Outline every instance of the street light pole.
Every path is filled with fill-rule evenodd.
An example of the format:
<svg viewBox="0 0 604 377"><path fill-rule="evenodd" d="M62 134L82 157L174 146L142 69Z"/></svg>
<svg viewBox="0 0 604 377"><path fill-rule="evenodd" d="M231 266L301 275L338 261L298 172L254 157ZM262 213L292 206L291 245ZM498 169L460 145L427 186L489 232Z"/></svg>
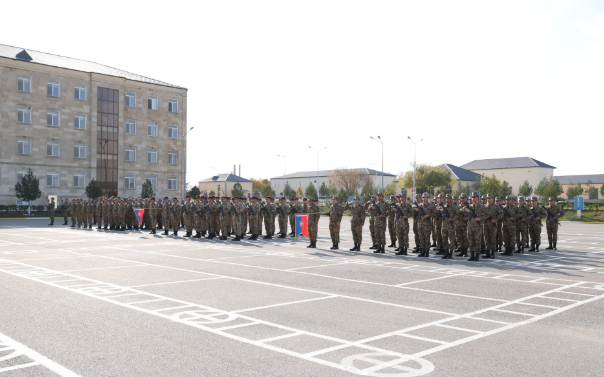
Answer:
<svg viewBox="0 0 604 377"><path fill-rule="evenodd" d="M382 155L381 182L381 189L382 195L384 192L384 184L383 180L384 168L384 157L383 159L384 153L384 146L383 142L380 137L381 136L377 136L377 139L376 139L371 136L370 137L370 138L378 142L382 145Z"/></svg>
<svg viewBox="0 0 604 377"><path fill-rule="evenodd" d="M184 180L183 187L184 191L183 198L187 197L186 196L186 183L187 185L186 178L186 137L188 133L194 129L194 127L191 127L183 136L182 134L183 142L183 157L184 167L184 171L183 176L184 174Z"/></svg>
<svg viewBox="0 0 604 377"><path fill-rule="evenodd" d="M317 154L317 181L316 186L317 196L317 200L319 196L319 152L320 152L327 148L328 147L325 147L319 150L317 150L309 146L310 149L314 150Z"/></svg>
<svg viewBox="0 0 604 377"><path fill-rule="evenodd" d="M285 186L285 182L286 166L286 156L283 156L279 155L277 156L284 159L284 168L283 179L283 183L282 196L285 196L285 192L284 190Z"/></svg>
<svg viewBox="0 0 604 377"><path fill-rule="evenodd" d="M412 143L414 143L414 158L413 169L414 167L413 174L413 197L415 201L415 195L417 194L415 190L416 190L416 150L417 144L424 140L422 139L417 142L415 142L408 136L408 139L412 141Z"/></svg>

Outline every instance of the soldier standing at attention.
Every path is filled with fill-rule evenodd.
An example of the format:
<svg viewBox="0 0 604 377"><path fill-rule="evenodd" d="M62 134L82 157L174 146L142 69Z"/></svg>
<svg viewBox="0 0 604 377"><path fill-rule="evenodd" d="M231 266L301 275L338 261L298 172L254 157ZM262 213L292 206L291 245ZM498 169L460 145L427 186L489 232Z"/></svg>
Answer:
<svg viewBox="0 0 604 377"><path fill-rule="evenodd" d="M293 197L291 198L290 198L289 219L289 223L291 228L291 232L288 234L292 237L295 237L295 216L296 210L297 198Z"/></svg>
<svg viewBox="0 0 604 377"><path fill-rule="evenodd" d="M270 205L268 209L268 211L270 215L270 223L269 221L270 229L270 233L271 239L273 235L274 236L276 228L275 223L277 210L277 206L273 197L270 197Z"/></svg>
<svg viewBox="0 0 604 377"><path fill-rule="evenodd" d="M62 199L61 208L61 213L64 219L64 224L61 225L68 225L68 213L69 205L68 198L64 198L66 199Z"/></svg>
<svg viewBox="0 0 604 377"><path fill-rule="evenodd" d="M319 201L313 198L307 200L310 203L306 211L308 214L308 228L310 241L310 245L307 246L307 248L316 248L318 225L320 217L320 208L315 204Z"/></svg>
<svg viewBox="0 0 604 377"><path fill-rule="evenodd" d="M435 211L435 216L433 217L434 227L434 233L433 237L436 243L436 248L437 252L436 255L444 255L442 235L442 215L440 211ZM443 194L439 194L436 198L436 209L438 209L444 205L445 199Z"/></svg>
<svg viewBox="0 0 604 377"><path fill-rule="evenodd" d="M523 196L518 196L518 209L519 213L517 218L516 237L516 244L518 249L514 252L519 253L523 253L524 251L525 244L529 242L527 241L528 233L528 223L532 216L529 209L527 205L525 205L524 198Z"/></svg>
<svg viewBox="0 0 604 377"><path fill-rule="evenodd" d="M467 226L468 218L465 212L461 210L467 205L467 196L464 192L460 196L460 201L459 210L456 217L455 232L457 239L457 243L461 251L455 256L467 256L467 252L469 247L469 243L467 237Z"/></svg>
<svg viewBox="0 0 604 377"><path fill-rule="evenodd" d="M502 233L503 223L502 217L497 221L496 228L496 250L501 252L501 248L503 244L503 237ZM501 198L496 196L495 201L495 205L501 208Z"/></svg>
<svg viewBox="0 0 604 377"><path fill-rule="evenodd" d="M457 216L458 208L453 202L453 198L451 194L446 194L446 202L442 206L438 207L439 211L442 215L441 226L441 234L443 254L442 259L452 259L455 242L455 220Z"/></svg>
<svg viewBox="0 0 604 377"><path fill-rule="evenodd" d="M545 249L550 250L557 250L556 243L557 245L557 235L559 224L559 218L563 217L565 213L563 209L555 204L555 197L549 197L548 202L549 205L545 208L547 216L546 225L546 229L547 231L549 246Z"/></svg>
<svg viewBox="0 0 604 377"><path fill-rule="evenodd" d="M485 258L494 259L496 250L497 224L503 216L503 212L499 206L494 203L494 198L493 194L488 193L487 196L487 205L485 206L486 212L484 216L485 217L484 228L484 237L486 250L486 254Z"/></svg>
<svg viewBox="0 0 604 377"><path fill-rule="evenodd" d="M436 209L435 208L434 204L430 203L430 198L428 192L422 194L423 202L418 204L418 207L414 208L415 211L418 212L418 227L419 249L420 255L419 253L418 257L429 257L430 243L430 234L432 225L431 216Z"/></svg>
<svg viewBox="0 0 604 377"><path fill-rule="evenodd" d="M215 205L214 200L214 196L209 196L207 206L206 204L205 212L208 234L205 238L208 239L213 239L215 236L215 232L214 209Z"/></svg>
<svg viewBox="0 0 604 377"><path fill-rule="evenodd" d="M103 219L103 201L101 197L99 197L98 196L96 205L97 213L96 211L97 215L96 221L97 225L97 229L101 229L101 227Z"/></svg>
<svg viewBox="0 0 604 377"><path fill-rule="evenodd" d="M396 228L397 237L399 242L399 247L394 250L398 252L394 255L407 255L407 251L409 244L409 224L408 220L414 213L412 206L406 201L406 191L401 189L401 195L398 196L399 204L392 210L395 212Z"/></svg>
<svg viewBox="0 0 604 377"><path fill-rule="evenodd" d="M372 196L370 201L368 201L365 205L365 210L369 211L370 216L369 223L369 229L373 245L369 248L372 249L377 249L375 231L375 214L376 210L375 209L371 209L373 205L372 203L373 201L374 203L377 198L376 196Z"/></svg>
<svg viewBox="0 0 604 377"><path fill-rule="evenodd" d="M151 232L148 234L152 234L155 235L156 233L156 220L158 213L158 207L156 203L155 202L155 197L151 197L148 209L145 210L145 212L149 211L150 220L151 228Z"/></svg>
<svg viewBox="0 0 604 377"><path fill-rule="evenodd" d="M249 222L250 230L253 235L247 239L250 240L257 240L259 231L258 226L259 221L258 218L258 214L262 208L258 202L258 198L254 196L251 199L251 203L248 210L250 215Z"/></svg>
<svg viewBox="0 0 604 377"><path fill-rule="evenodd" d="M419 253L420 251L420 244L419 239L420 241L419 232L419 223L418 212L414 211L413 219L413 223L414 241L416 246L413 250L414 253ZM422 201L421 195L417 194L415 196L415 203L419 205Z"/></svg>
<svg viewBox="0 0 604 377"><path fill-rule="evenodd" d="M396 249L396 215L395 211L391 211L388 216L387 219L387 224L389 235L390 235L391 243L388 247L395 247ZM397 203L396 198L393 194L390 197L390 205L396 205Z"/></svg>
<svg viewBox="0 0 604 377"><path fill-rule="evenodd" d="M373 253L385 253L386 239L385 233L386 231L386 225L387 217L390 212L390 205L384 201L383 193L378 193L378 202L372 207L376 212L374 222L374 226L376 237L376 243L378 248Z"/></svg>
<svg viewBox="0 0 604 377"><path fill-rule="evenodd" d="M229 198L225 196L222 197L222 202L219 215L220 216L221 232L220 240L227 240L230 232L231 208L228 202Z"/></svg>
<svg viewBox="0 0 604 377"><path fill-rule="evenodd" d="M510 195L505 197L507 204L503 208L504 217L503 226L503 237L505 245L505 252L501 254L507 256L512 256L514 250L516 231L516 218L519 212L518 207L513 203L515 202L514 197Z"/></svg>
<svg viewBox="0 0 604 377"><path fill-rule="evenodd" d="M542 219L547 217L547 211L538 205L538 198L535 196L531 198L532 207L530 208L532 216L532 218L529 222L529 230L531 242L531 248L527 251L532 252L539 252L539 247L541 243L541 237Z"/></svg>
<svg viewBox="0 0 604 377"><path fill-rule="evenodd" d="M169 197L165 196L163 200L164 202L162 206L162 210L160 212L162 213L163 225L164 232L163 235L169 235L170 221L170 212L171 204L169 200Z"/></svg>
<svg viewBox="0 0 604 377"><path fill-rule="evenodd" d="M185 202L183 207L184 213L183 212L184 217L184 221L186 230L184 237L192 237L194 214L194 205L191 201L191 196L187 194L185 198Z"/></svg>
<svg viewBox="0 0 604 377"><path fill-rule="evenodd" d="M354 201L354 205L351 206L351 203L347 203L344 210L350 210L352 215L351 224L351 229L354 243L354 247L349 251L360 251L360 246L362 242L362 228L365 222L366 214L364 206L360 204L360 197L356 196Z"/></svg>
<svg viewBox="0 0 604 377"><path fill-rule="evenodd" d="M50 224L47 225L54 225L54 214L55 206L54 197L51 197L51 199L47 207L50 219Z"/></svg>
<svg viewBox="0 0 604 377"><path fill-rule="evenodd" d="M280 234L278 238L287 238L287 232L288 216L290 212L290 206L286 204L286 198L282 196L279 200L279 208L278 212L279 216L278 220L279 222L279 228Z"/></svg>
<svg viewBox="0 0 604 377"><path fill-rule="evenodd" d="M171 227L173 231L173 236L178 236L178 231L180 227L180 221L182 213L182 208L178 201L177 197L173 197L171 206L170 207L170 211L169 213L170 217L170 221Z"/></svg>
<svg viewBox="0 0 604 377"><path fill-rule="evenodd" d="M328 212L322 213L329 216L329 228L332 244L331 250L339 250L340 234L340 228L341 222L343 215L344 209L339 203L338 197L334 196L332 199L332 204Z"/></svg>
<svg viewBox="0 0 604 377"><path fill-rule="evenodd" d="M234 197L233 212L233 230L235 234L235 238L231 241L240 241L245 235L245 229L243 229L243 222L244 216L245 206L242 202L242 198L237 196L238 197Z"/></svg>
<svg viewBox="0 0 604 377"><path fill-rule="evenodd" d="M479 261L482 239L482 218L486 212L484 207L480 202L479 204L480 199L477 192L472 192L472 203L466 206L462 209L469 218L467 229L467 234L471 256L467 261Z"/></svg>

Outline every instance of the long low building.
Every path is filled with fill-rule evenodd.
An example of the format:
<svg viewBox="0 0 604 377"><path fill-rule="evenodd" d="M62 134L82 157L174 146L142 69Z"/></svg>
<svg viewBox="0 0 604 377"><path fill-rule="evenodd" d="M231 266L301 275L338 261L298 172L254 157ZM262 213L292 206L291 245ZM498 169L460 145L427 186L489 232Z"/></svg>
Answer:
<svg viewBox="0 0 604 377"><path fill-rule="evenodd" d="M311 182L318 188L320 188L323 182L329 187L331 183L329 177L333 174L334 170L322 170L318 171L309 171L297 172L274 177L271 178L271 186L279 196L282 192L287 182L295 191L300 185L304 191ZM396 175L366 168L358 168L356 169L341 169L344 170L359 170L363 173L369 175L372 181L374 187L381 188L382 186L382 176L383 178L383 187L385 188L396 179Z"/></svg>
<svg viewBox="0 0 604 377"><path fill-rule="evenodd" d="M0 204L20 204L15 195L15 185L30 167L40 180L41 198L33 204L42 204L47 196L86 198L85 188L92 179L96 179L105 196L138 197L143 183L150 179L157 196L182 196L184 189L184 177L183 160L186 142L181 135L187 126L187 89L182 87L92 62L0 44Z"/></svg>
<svg viewBox="0 0 604 377"><path fill-rule="evenodd" d="M557 179L563 190L561 197L565 199L569 199L567 193L569 188L581 184L584 192L580 196L587 200L600 200L604 199L604 196L600 189L604 183L604 174L593 174L591 175L574 175L560 176L554 177ZM595 190L595 195L589 195L589 185Z"/></svg>

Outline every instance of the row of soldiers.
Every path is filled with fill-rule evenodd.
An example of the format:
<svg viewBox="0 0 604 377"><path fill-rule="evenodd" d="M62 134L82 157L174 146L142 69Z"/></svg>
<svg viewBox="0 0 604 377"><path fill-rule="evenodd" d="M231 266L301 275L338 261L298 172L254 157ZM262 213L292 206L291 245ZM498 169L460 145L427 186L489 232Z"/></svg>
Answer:
<svg viewBox="0 0 604 377"><path fill-rule="evenodd" d="M539 251L542 219L547 218L546 225L550 249L556 249L558 220L565 212L550 198L548 207L538 206L536 196L530 199L528 206L520 196L516 205L514 196L507 196L505 205L491 194L482 197L482 204L476 193L472 194L471 204L464 193L458 198L450 194L437 196L431 201L427 193L416 195L416 203L409 203L404 192L398 196L391 196L388 203L380 193L362 206L359 197L342 207L335 196L328 211L322 213L316 199L291 198L288 204L283 196L277 202L271 197L266 197L266 203L260 198L252 197L249 204L245 197L213 197L197 196L193 202L189 195L184 202L165 197L163 202L154 199L108 198L94 201L77 199L63 201L61 208L67 226L67 208L71 209L72 227L91 227L98 223L97 229L125 230L151 229L151 234L156 234L156 229L163 229L166 236L171 227L174 236L178 235L179 228L184 227L186 231L185 237L227 240L229 236L234 235L233 241L239 241L244 238L247 230L251 240L257 240L262 234L263 223L266 230L265 239L271 239L275 234L275 221L278 217L279 238L287 237L288 222L291 228L290 236L295 236L295 214L308 214L309 247L316 247L318 223L321 215L329 215L329 228L333 249L339 249L341 220L345 210L350 210L352 216L351 223L354 245L351 251L359 251L362 240L362 230L368 211L371 236L375 253L385 253L387 228L392 242L388 247L395 247L398 240L397 255L407 255L409 244L409 219L412 218L416 246L413 251L423 257L428 257L430 248L434 247L443 258L452 258L453 251L458 250L460 256L466 256L470 250L470 260L478 260L481 252L491 259L505 245L504 255L521 252L531 244L529 251ZM145 210L141 223L134 211L139 208ZM479 245L477 252L475 242Z"/></svg>

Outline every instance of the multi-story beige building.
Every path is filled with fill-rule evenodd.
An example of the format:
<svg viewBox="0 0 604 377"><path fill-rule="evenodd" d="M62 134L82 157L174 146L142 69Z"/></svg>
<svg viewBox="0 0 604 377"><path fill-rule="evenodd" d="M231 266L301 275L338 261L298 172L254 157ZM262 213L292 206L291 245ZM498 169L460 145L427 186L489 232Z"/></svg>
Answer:
<svg viewBox="0 0 604 377"><path fill-rule="evenodd" d="M92 178L96 180L106 196L138 197L143 183L148 179L152 182L157 196L182 196L184 188L184 157L186 142L182 135L187 126L187 89L160 81L99 64L0 44L0 204L16 204L14 185L30 167L40 179L41 203L50 195L66 198L85 197L85 188Z"/></svg>

